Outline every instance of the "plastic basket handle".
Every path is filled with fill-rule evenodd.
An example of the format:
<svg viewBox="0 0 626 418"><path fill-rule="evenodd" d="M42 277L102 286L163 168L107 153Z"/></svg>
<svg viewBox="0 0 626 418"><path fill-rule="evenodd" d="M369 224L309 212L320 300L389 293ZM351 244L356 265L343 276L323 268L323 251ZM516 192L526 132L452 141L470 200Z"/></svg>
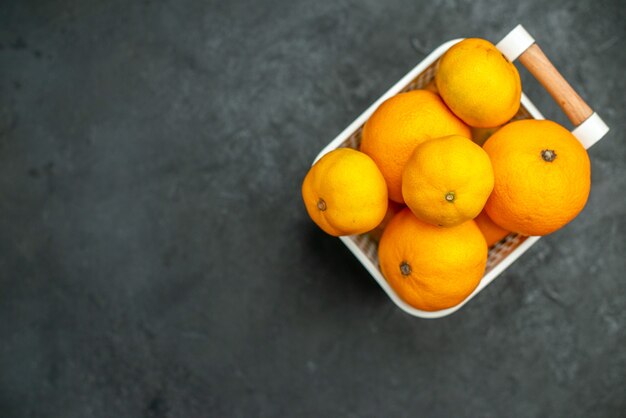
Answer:
<svg viewBox="0 0 626 418"><path fill-rule="evenodd" d="M518 59L549 93L576 128L571 132L588 148L599 140L608 132L609 128L602 120L571 86L559 72L535 42L534 38L520 25L519 25L497 44L497 48L511 61Z"/></svg>

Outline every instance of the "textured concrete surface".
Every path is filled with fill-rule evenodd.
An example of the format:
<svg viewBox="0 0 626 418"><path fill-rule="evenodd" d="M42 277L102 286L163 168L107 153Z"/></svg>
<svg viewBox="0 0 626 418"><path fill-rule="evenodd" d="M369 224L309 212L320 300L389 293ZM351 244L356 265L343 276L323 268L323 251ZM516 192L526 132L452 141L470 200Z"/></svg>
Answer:
<svg viewBox="0 0 626 418"><path fill-rule="evenodd" d="M452 417L623 417L626 410L626 155L625 135L625 8L621 1L408 1L222 1L206 0L132 1L5 0L0 3L0 411L1 417ZM521 22L535 35L554 62L613 128L609 135L592 149L593 189L585 212L565 229L542 240L464 309L441 321L418 320L400 312L338 240L324 235L308 220L299 195L300 182L317 152L396 80L442 42L460 36L481 36L496 41ZM565 121L549 97L524 73L524 89L548 117Z"/></svg>

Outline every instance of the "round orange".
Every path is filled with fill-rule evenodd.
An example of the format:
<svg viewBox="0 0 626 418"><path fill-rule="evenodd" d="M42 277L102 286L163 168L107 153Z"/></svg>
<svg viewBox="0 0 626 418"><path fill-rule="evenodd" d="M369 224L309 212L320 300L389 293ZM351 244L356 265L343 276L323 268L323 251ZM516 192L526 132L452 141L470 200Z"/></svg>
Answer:
<svg viewBox="0 0 626 418"><path fill-rule="evenodd" d="M339 148L326 154L311 167L302 184L302 196L308 213L311 218L319 227L330 235L337 236L360 234L374 229L383 219L387 210L388 195L386 185L383 177L373 160L365 154L356 150L348 148Z"/></svg>
<svg viewBox="0 0 626 418"><path fill-rule="evenodd" d="M494 189L486 204L485 208L490 218L502 228L525 235L546 235L559 229L576 217L586 204L590 190L590 162L587 152L577 139L566 129L554 122L546 120L522 120L513 122L501 128L489 138L483 147L491 159L495 178Z"/></svg>
<svg viewBox="0 0 626 418"><path fill-rule="evenodd" d="M454 226L476 217L482 209L493 188L494 178L489 157L483 149L467 138L453 135L429 140L417 146L404 168L402 184L403 197L407 205L420 220L439 226Z"/></svg>
<svg viewBox="0 0 626 418"><path fill-rule="evenodd" d="M389 199L403 204L402 189L402 172L406 163L417 145L429 139L450 135L459 135L471 138L471 133L468 127L449 110L438 95L426 90L415 90L394 96L382 103L365 124L363 129L360 149L371 157L377 164L386 181L388 187Z"/></svg>
<svg viewBox="0 0 626 418"><path fill-rule="evenodd" d="M517 112L520 106L521 90L521 79L515 66L505 58L503 54L489 41L477 38L468 38L452 46L441 58L436 75L436 83L440 96L452 111L467 124L474 127L488 128L503 124L510 120Z"/></svg>
<svg viewBox="0 0 626 418"><path fill-rule="evenodd" d="M502 228L496 224L490 219L485 210L483 210L474 220L479 228L483 234L487 243L488 247L490 247L500 241L509 234L509 231Z"/></svg>
<svg viewBox="0 0 626 418"><path fill-rule="evenodd" d="M470 295L480 282L486 266L487 256L487 246L483 236L473 220L448 228L437 227L423 222L416 218L408 208L396 215L387 226L380 241L378 254L381 270L384 277L400 298L417 309L431 311L444 309L457 305Z"/></svg>

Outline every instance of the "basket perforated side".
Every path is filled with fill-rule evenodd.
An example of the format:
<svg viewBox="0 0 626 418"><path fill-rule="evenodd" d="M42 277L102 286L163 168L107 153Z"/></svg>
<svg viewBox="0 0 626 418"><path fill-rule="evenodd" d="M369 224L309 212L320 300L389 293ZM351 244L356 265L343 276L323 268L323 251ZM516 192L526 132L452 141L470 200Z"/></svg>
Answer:
<svg viewBox="0 0 626 418"><path fill-rule="evenodd" d="M512 233L507 236L489 249L488 259L485 274L489 273L496 266L524 242L528 237ZM349 237L372 262L376 266L378 266L378 242L369 234L362 234ZM429 82L433 80L437 67L439 61L435 61L402 89L402 92L424 88ZM363 126L360 126L341 143L338 147L346 147L358 149L361 141L361 134ZM511 120L529 119L533 117L522 103L518 112Z"/></svg>

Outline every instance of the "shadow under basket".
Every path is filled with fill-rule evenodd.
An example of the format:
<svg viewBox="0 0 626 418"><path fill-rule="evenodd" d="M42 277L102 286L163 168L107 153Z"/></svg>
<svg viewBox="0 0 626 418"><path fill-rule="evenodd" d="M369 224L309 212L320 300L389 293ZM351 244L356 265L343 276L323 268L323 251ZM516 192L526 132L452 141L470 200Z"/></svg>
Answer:
<svg viewBox="0 0 626 418"><path fill-rule="evenodd" d="M577 129L571 131L587 149L603 137L609 129L595 112L589 108L562 77L537 46L534 39L519 25L496 46L512 62L518 58L556 100ZM388 284L379 268L377 240L368 234L339 237L370 273L395 304L408 314L423 318L440 318L455 312L482 290L538 240L541 237L530 237L512 233L490 248L484 275L474 292L458 305L447 309L436 311L425 311L414 308L402 300ZM463 39L455 39L443 44L436 49L384 94L319 153L314 162L330 151L343 147L359 149L363 125L382 102L399 93L423 88L434 79L440 57L451 47ZM512 120L529 119L545 119L524 93L522 93L520 109Z"/></svg>

